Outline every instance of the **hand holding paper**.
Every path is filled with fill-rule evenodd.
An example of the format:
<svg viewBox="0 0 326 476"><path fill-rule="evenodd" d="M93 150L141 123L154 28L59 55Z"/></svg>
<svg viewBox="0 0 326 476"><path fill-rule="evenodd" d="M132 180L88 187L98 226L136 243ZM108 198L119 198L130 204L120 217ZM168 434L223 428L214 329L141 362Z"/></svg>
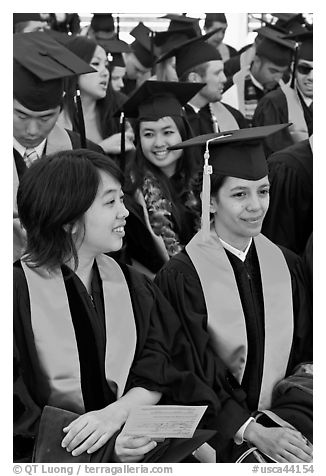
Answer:
<svg viewBox="0 0 326 476"><path fill-rule="evenodd" d="M175 438L191 438L195 430L207 407L208 406L189 406L167 405L151 405L146 406L140 406L132 409L122 431L123 435L146 436L154 439Z"/></svg>

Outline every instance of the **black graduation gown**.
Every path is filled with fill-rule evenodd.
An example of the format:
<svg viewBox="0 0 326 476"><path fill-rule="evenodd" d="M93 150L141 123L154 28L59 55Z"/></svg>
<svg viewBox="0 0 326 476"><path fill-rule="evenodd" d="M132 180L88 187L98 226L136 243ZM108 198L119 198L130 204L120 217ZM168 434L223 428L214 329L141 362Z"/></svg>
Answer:
<svg viewBox="0 0 326 476"><path fill-rule="evenodd" d="M289 122L287 101L284 93L281 88L278 88L266 94L259 102L255 111L253 119L253 127L276 124L280 124ZM283 149L293 144L293 140L288 129L283 129L283 130L272 135L264 139L264 147L266 156L268 156L275 152ZM307 125L309 135L311 135L313 131L312 111L307 106L299 94L299 98L303 109L305 121Z"/></svg>
<svg viewBox="0 0 326 476"><path fill-rule="evenodd" d="M313 155L308 139L277 152L268 158L269 174L269 179L271 183L270 196L270 203L268 211L263 222L262 231L269 239L279 245L282 245L299 254L303 252L313 227Z"/></svg>
<svg viewBox="0 0 326 476"><path fill-rule="evenodd" d="M158 286L177 312L188 335L199 356L202 367L204 371L209 368L216 356L209 347L202 344L211 341L207 328L207 315L206 306L202 289L198 275L188 255L185 250L168 262L156 276L155 281ZM247 394L246 402L251 412L257 409L257 404L261 383L264 345L263 304L262 300L260 272L257 266L257 257L253 244L245 263L227 251L228 257L234 270L245 317L249 345L248 358L242 385ZM288 250L282 249L291 273L294 313L294 335L292 348L287 370L288 374L296 364L302 361L312 360L311 311L306 293L300 258ZM231 402L227 402L218 415L218 426L225 437L231 439L243 423L243 409Z"/></svg>
<svg viewBox="0 0 326 476"><path fill-rule="evenodd" d="M194 110L190 105L185 105L186 116L188 121L190 124L194 136L205 134L212 133L214 132L214 128L211 114L209 104L200 109L197 114ZM242 113L228 104L222 103L234 117L240 128L244 128L248 127L247 122Z"/></svg>
<svg viewBox="0 0 326 476"><path fill-rule="evenodd" d="M214 391L196 371L196 355L186 339L179 321L170 305L152 282L147 278L129 267L121 265L129 287L137 331L137 342L135 356L128 378L125 391L137 386L163 393L162 403L210 405L201 425L214 428L214 418L220 408L221 404ZM18 260L14 265L14 415L15 461L30 461L32 451L40 420L42 409L46 405L49 391L42 375L35 346L31 322L29 295L25 275ZM106 382L104 367L105 345L105 322L104 318L102 288L99 274L95 265L95 270L92 286L94 305L79 278L74 274L65 283L73 324L75 331L80 362L81 386L86 411L102 408L112 402L115 398ZM224 399L230 398L229 393L233 391L224 376L229 374L222 364L215 368L215 386L223 388ZM63 268L63 273L67 275L67 268Z"/></svg>

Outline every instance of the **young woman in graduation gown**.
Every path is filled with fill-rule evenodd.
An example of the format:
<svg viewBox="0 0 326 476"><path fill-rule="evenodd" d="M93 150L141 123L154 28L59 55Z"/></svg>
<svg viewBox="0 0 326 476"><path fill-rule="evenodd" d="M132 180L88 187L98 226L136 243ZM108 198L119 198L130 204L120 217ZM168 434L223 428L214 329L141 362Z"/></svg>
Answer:
<svg viewBox="0 0 326 476"><path fill-rule="evenodd" d="M139 461L157 444L146 437L134 442L119 435L114 446L111 436L116 436L133 406L158 403L163 393L162 403L209 404L207 415L214 415L220 407L214 393L197 375L195 359L172 308L154 284L146 277L128 266L120 265L106 254L121 249L128 212L123 203L122 174L118 167L106 156L84 149L65 151L35 161L22 177L17 198L19 216L27 234L27 245L24 256L14 264L14 411L15 459L29 461L38 432L41 414L45 406L55 407L81 415L62 429L57 450L76 457L86 454L95 455L108 444L111 449L106 451L105 461ZM225 372L221 365L222 380Z"/></svg>
<svg viewBox="0 0 326 476"><path fill-rule="evenodd" d="M131 198L125 203L132 214L126 229L126 242L132 259L140 263L148 269L154 275L169 258L180 251L195 233L194 215L192 211L192 203L191 180L201 160L193 151L169 151L168 147L193 136L184 112L182 105L204 85L162 81L147 81L127 100L122 109L126 117L136 118L134 126L136 149L134 156L126 165L126 190Z"/></svg>
<svg viewBox="0 0 326 476"><path fill-rule="evenodd" d="M107 55L103 47L87 37L79 36L75 36L65 40L65 46L75 54L86 62L96 70L94 73L85 74L66 81L66 93L63 100L63 108L59 118L59 123L67 129L79 131L81 126L81 122L76 110L75 99L75 95L77 84L79 89L83 112L83 118L85 125L85 130L86 138L98 144L103 150L107 154L118 161L121 150L121 128L118 119L113 117L114 111L123 104L126 98L124 94L113 90L110 81L109 65ZM127 152L134 149L133 141L134 135L130 124L126 131L125 150Z"/></svg>
<svg viewBox="0 0 326 476"><path fill-rule="evenodd" d="M210 358L202 346L209 340L214 355L222 359L246 393L246 412L235 403L230 402L219 414L217 426L221 431L217 456L222 461L230 462L237 445L246 441L266 455L279 462L310 461L311 449L307 446L299 432L293 429L277 428L275 421L268 418L270 429L260 424L259 413L273 408L273 389L278 382L288 376L297 364L312 359L311 322L312 316L299 257L287 249L278 247L260 233L262 222L267 211L269 202L269 190L268 171L261 141L264 137L285 125L251 129L198 137L175 146L184 147L206 143L206 153L210 153L209 164L212 168L212 173L206 168L199 181L205 183L202 192L203 208L202 227L182 252L171 259L158 274L155 281L176 310L197 351L202 357L201 363L205 372ZM288 411L286 421L296 427L298 421L292 419L295 412ZM312 409L312 398L310 394L309 401ZM212 143L206 142L210 138Z"/></svg>

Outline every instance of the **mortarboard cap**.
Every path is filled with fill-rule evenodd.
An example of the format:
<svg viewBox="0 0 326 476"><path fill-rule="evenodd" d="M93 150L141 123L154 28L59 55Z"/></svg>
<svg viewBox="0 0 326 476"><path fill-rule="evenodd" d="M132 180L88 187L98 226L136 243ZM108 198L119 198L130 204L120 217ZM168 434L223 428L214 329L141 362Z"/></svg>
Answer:
<svg viewBox="0 0 326 476"><path fill-rule="evenodd" d="M195 29L191 27L187 28L173 29L161 32L155 32L154 43L159 49L161 54L162 54L181 44L190 39L195 38L201 36Z"/></svg>
<svg viewBox="0 0 326 476"><path fill-rule="evenodd" d="M284 38L284 33L281 32L267 26L254 30L259 34L262 39L256 48L256 54L266 58L275 64L279 66L285 66L290 65L293 55L295 48L295 44L294 42Z"/></svg>
<svg viewBox="0 0 326 476"><path fill-rule="evenodd" d="M14 98L27 108L36 111L40 111L50 109L58 106L61 102L63 94L63 78L96 71L85 62L44 32L33 32L28 34L20 33L13 36L13 54L14 58L13 73L13 90Z"/></svg>
<svg viewBox="0 0 326 476"><path fill-rule="evenodd" d="M205 160L203 178L202 201L202 231L205 240L209 235L210 224L209 215L210 193L210 175L213 173L220 175L240 178L248 180L259 180L268 174L268 169L267 162L262 142L264 138L289 126L290 123L227 131L219 133L201 135L167 148L170 150L183 149L194 146L206 146L206 150L204 156Z"/></svg>
<svg viewBox="0 0 326 476"><path fill-rule="evenodd" d="M280 26L288 31L290 31L292 27L297 25L301 25L305 23L305 20L302 14L303 13L271 13L272 16L278 19L276 23L276 25Z"/></svg>
<svg viewBox="0 0 326 476"><path fill-rule="evenodd" d="M308 61L313 61L313 31L306 28L297 28L290 34L283 37L285 38L294 40L299 44L297 54L297 59L304 59Z"/></svg>
<svg viewBox="0 0 326 476"><path fill-rule="evenodd" d="M111 39L106 42L106 53L107 53L110 66L111 67L119 66L120 67L125 67L125 63L123 58L122 53L126 52L130 52L131 50L130 46L124 41L119 39Z"/></svg>
<svg viewBox="0 0 326 476"><path fill-rule="evenodd" d="M126 117L131 117L150 120L157 120L166 116L183 115L183 111L182 106L188 102L205 84L203 83L189 83L162 81L147 80L131 95L114 116L118 116L123 111Z"/></svg>
<svg viewBox="0 0 326 476"><path fill-rule="evenodd" d="M95 50L98 45L94 40L86 36L76 35L78 36L69 37L69 39L65 46L73 53L86 62L90 63L93 57Z"/></svg>
<svg viewBox="0 0 326 476"><path fill-rule="evenodd" d="M190 70L190 69L203 63L215 60L222 60L221 56L217 49L212 45L204 41L216 33L220 29L215 29L207 34L196 38L193 38L175 46L170 50L159 57L157 63L162 61L170 57L175 56L176 62L175 64L176 72L179 78L186 72Z"/></svg>
<svg viewBox="0 0 326 476"><path fill-rule="evenodd" d="M92 18L91 21L90 25L94 32L102 31L109 32L114 32L114 20L112 16L112 13L94 13Z"/></svg>
<svg viewBox="0 0 326 476"><path fill-rule="evenodd" d="M227 20L225 14L223 13L206 13L205 22L205 23L210 22L218 22L227 24Z"/></svg>
<svg viewBox="0 0 326 476"><path fill-rule="evenodd" d="M200 33L199 20L199 18L187 17L186 15L172 14L168 14L159 18L165 19L169 19L170 21L169 28L168 26L168 31L172 31L182 29L187 29L191 28L198 33Z"/></svg>
<svg viewBox="0 0 326 476"><path fill-rule="evenodd" d="M130 45L132 51L140 63L146 68L151 68L155 61L156 57L155 55L156 51L154 45L154 33L152 30L145 26L143 22L139 22L137 26L131 30L130 35L134 37L135 41Z"/></svg>
<svg viewBox="0 0 326 476"><path fill-rule="evenodd" d="M44 22L44 21L41 17L40 13L13 13L13 25L15 25L18 23L31 21L35 21Z"/></svg>

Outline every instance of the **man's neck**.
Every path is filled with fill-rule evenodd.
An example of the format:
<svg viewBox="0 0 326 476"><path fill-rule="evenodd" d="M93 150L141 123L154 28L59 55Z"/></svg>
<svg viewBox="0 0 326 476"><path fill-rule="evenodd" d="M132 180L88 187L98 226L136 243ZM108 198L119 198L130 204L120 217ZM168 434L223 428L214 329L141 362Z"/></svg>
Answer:
<svg viewBox="0 0 326 476"><path fill-rule="evenodd" d="M200 109L208 104L208 101L202 96L198 93L189 101L189 103L191 106L195 106L196 108Z"/></svg>

